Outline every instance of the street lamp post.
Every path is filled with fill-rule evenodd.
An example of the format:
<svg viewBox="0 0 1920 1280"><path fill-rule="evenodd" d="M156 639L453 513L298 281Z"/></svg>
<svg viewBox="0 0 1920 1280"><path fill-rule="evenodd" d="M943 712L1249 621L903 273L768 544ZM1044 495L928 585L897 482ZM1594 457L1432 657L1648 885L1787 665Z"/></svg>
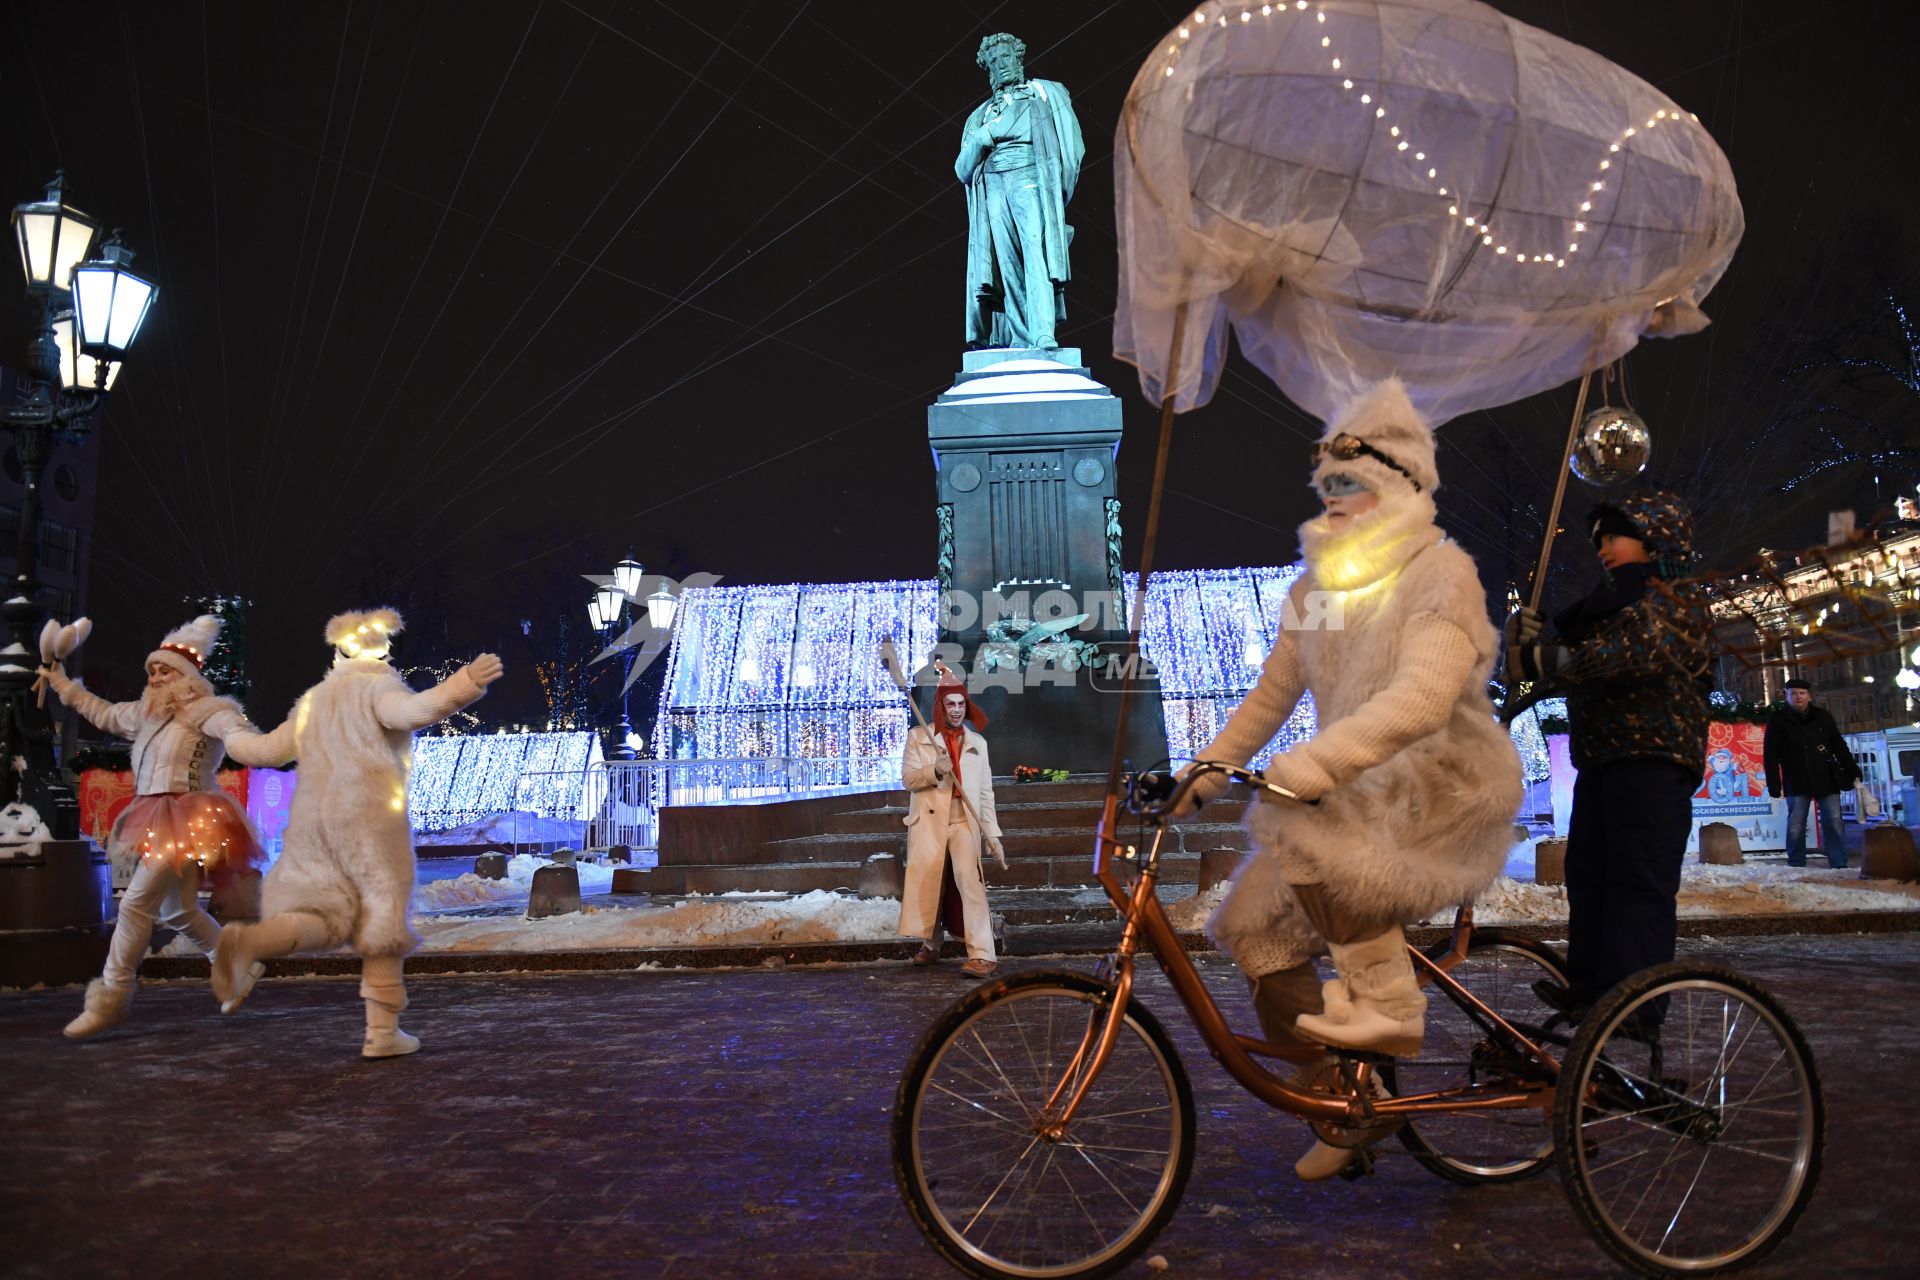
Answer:
<svg viewBox="0 0 1920 1280"><path fill-rule="evenodd" d="M16 572L10 596L0 608L12 640L0 653L0 759L13 765L0 770L0 803L21 799L38 809L56 840L78 835L78 808L53 759L51 719L33 698L38 632L45 612L39 600L40 477L55 439L80 440L87 436L158 291L126 268L133 255L120 244L118 231L89 259L98 224L62 201L62 174L57 172L43 199L14 207L12 221L25 279L30 325L25 362L26 394L0 413L0 423L14 436L23 485L16 544Z"/></svg>
<svg viewBox="0 0 1920 1280"><path fill-rule="evenodd" d="M639 601L638 593L644 577L644 567L629 554L613 570L609 584L599 587L588 601L589 618L596 631L610 639L626 630L632 606ZM633 647L629 645L622 651L620 718L616 731L617 740L612 757L626 762L637 759L638 753L633 743L635 735L629 716L628 681L634 657ZM649 598L646 602L651 617L657 621L658 607L654 599ZM672 614L672 601L669 595L666 608L669 621Z"/></svg>

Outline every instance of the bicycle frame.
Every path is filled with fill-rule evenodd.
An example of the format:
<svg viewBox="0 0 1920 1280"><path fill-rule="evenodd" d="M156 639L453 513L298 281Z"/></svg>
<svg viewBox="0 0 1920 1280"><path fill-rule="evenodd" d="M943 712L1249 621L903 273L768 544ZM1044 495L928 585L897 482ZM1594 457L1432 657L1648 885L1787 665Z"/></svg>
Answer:
<svg viewBox="0 0 1920 1280"><path fill-rule="evenodd" d="M1131 995L1134 959L1143 941L1154 954L1207 1047L1235 1081L1267 1105L1308 1120L1352 1128L1427 1114L1552 1107L1554 1092L1551 1082L1529 1082L1521 1087L1478 1085L1427 1093L1372 1099L1365 1084L1372 1060L1360 1058L1355 1098L1343 1099L1297 1087L1256 1062L1255 1056L1282 1057L1279 1048L1233 1031L1194 967L1157 897L1158 859L1167 823L1158 819L1145 857L1116 838L1119 797L1108 794L1096 839L1093 872L1125 923L1114 956L1110 998L1105 1018L1091 1025L1042 1111L1054 1117L1040 1128L1043 1137L1061 1138L1110 1054ZM1505 1038L1551 1080L1558 1079L1559 1063L1548 1050L1519 1031L1460 984L1447 972L1466 958L1471 931L1471 911L1463 907L1456 919L1451 951L1437 962L1410 948L1420 970L1485 1030ZM1137 873L1130 889L1117 869L1122 862L1136 863ZM1073 1092L1056 1115L1054 1109L1071 1085ZM1207 767L1245 777L1244 771Z"/></svg>

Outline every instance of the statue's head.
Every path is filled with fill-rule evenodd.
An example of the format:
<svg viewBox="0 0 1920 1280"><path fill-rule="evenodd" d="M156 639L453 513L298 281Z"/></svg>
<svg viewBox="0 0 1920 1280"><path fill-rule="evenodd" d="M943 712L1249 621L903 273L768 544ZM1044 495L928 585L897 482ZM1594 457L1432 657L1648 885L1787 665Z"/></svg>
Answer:
<svg viewBox="0 0 1920 1280"><path fill-rule="evenodd" d="M988 72L991 88L996 89L1020 83L1024 80L1024 59L1027 47L1014 35L998 32L983 39L976 58L977 64Z"/></svg>

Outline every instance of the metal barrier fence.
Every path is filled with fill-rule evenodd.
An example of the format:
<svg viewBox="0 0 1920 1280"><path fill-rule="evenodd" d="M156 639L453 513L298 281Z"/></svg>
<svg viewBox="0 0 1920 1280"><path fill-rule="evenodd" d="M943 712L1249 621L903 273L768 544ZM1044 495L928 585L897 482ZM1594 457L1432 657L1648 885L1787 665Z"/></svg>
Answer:
<svg viewBox="0 0 1920 1280"><path fill-rule="evenodd" d="M520 812L537 812L535 797L558 794L579 795L582 809L591 814L582 843L583 848L602 849L621 844L638 851L658 848L659 809L672 805L716 805L841 789L880 789L899 785L899 756L808 758L736 758L681 760L602 761L565 773L530 772L522 775L515 787L516 842Z"/></svg>

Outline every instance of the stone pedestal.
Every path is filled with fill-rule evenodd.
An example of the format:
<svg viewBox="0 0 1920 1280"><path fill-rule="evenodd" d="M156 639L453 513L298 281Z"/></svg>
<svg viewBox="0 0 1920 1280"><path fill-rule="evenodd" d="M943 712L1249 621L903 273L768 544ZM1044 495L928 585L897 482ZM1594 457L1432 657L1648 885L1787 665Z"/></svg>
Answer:
<svg viewBox="0 0 1920 1280"><path fill-rule="evenodd" d="M891 853L876 853L867 858L861 868L858 891L861 898L901 898L904 891L904 864Z"/></svg>
<svg viewBox="0 0 1920 1280"><path fill-rule="evenodd" d="M1140 676L1129 714L1126 755L1144 768L1166 757L1166 741L1157 678L1127 647L1121 598L1123 583L1115 465L1122 434L1122 403L1080 365L1077 349L967 351L958 380L928 409L928 437L934 455L941 538L939 577L946 605L941 638L950 666L966 672L974 698L993 721L989 734L996 770L1007 774L1015 764L1103 773L1110 762L1121 679L1130 665ZM1078 620L1036 646L1018 641L1034 624L1062 623ZM990 668L983 646L998 660Z"/></svg>
<svg viewBox="0 0 1920 1280"><path fill-rule="evenodd" d="M1911 883L1920 877L1920 856L1916 852L1916 843L1912 832L1903 827L1884 825L1866 828L1863 834L1863 852L1860 875L1864 879L1884 879Z"/></svg>
<svg viewBox="0 0 1920 1280"><path fill-rule="evenodd" d="M572 865L541 866L534 873L531 884L527 918L534 919L580 911L582 903L577 869Z"/></svg>
<svg viewBox="0 0 1920 1280"><path fill-rule="evenodd" d="M1198 873L1197 893L1205 893L1219 883L1230 880L1241 859L1245 856L1244 851L1232 849L1213 849L1201 851Z"/></svg>
<svg viewBox="0 0 1920 1280"><path fill-rule="evenodd" d="M1543 885L1563 885L1565 881L1565 862L1567 843L1564 839L1542 839L1535 844L1535 883Z"/></svg>
<svg viewBox="0 0 1920 1280"><path fill-rule="evenodd" d="M1725 865L1740 865L1745 862L1737 832L1730 824L1715 822L1703 824L1699 832L1699 857L1702 864Z"/></svg>
<svg viewBox="0 0 1920 1280"><path fill-rule="evenodd" d="M109 868L104 856L88 840L47 840L34 851L12 850L0 863L0 986L62 985L86 981L99 973L111 934L112 913Z"/></svg>

